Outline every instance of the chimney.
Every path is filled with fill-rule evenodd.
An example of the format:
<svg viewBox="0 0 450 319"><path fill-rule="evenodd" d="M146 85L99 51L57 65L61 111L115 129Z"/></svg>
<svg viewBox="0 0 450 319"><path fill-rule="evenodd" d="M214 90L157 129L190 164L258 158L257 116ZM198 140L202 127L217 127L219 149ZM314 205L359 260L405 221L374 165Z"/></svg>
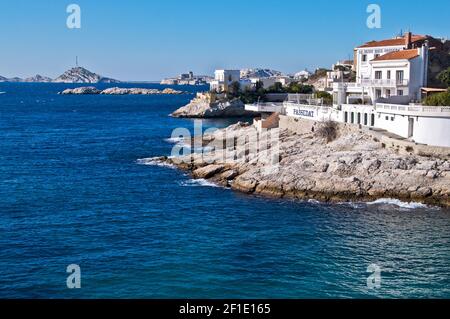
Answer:
<svg viewBox="0 0 450 319"><path fill-rule="evenodd" d="M405 43L406 49L411 49L412 47L412 34L413 33L409 32L405 35Z"/></svg>

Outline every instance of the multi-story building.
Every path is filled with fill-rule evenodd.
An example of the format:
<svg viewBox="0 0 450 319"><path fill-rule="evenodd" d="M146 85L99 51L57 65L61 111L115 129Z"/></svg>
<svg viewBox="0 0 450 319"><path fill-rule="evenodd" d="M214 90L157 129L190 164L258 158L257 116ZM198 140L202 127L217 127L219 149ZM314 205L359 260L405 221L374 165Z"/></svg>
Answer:
<svg viewBox="0 0 450 319"><path fill-rule="evenodd" d="M229 88L230 85L234 82L239 82L240 80L240 70L216 70L215 73L215 78L214 80L210 82L210 89L211 91L222 92L227 92Z"/></svg>
<svg viewBox="0 0 450 319"><path fill-rule="evenodd" d="M319 105L303 98L292 97L281 105L251 105L246 108L257 112L279 112L290 117L303 118L318 121L325 121L329 120L357 125L381 132L389 132L385 136L390 136L399 140L444 147L450 147L450 106L438 107L420 105L422 91L430 92L437 89L426 88L428 82L430 47L437 49L444 46L444 42L428 36L420 36L409 33L404 36L382 41L371 41L355 49L355 60L356 82L333 81L333 107ZM281 108L279 111L273 111L275 107Z"/></svg>
<svg viewBox="0 0 450 319"><path fill-rule="evenodd" d="M343 82L334 84L333 89L335 104L341 104L350 103L355 100L368 102L373 104L379 101L393 101L396 103L406 103L419 100L421 95L420 89L427 85L428 53L429 50L428 41L431 37L426 36L414 35L408 32L405 36L387 40L369 42L359 47L355 48L355 60L356 82L352 83Z"/></svg>

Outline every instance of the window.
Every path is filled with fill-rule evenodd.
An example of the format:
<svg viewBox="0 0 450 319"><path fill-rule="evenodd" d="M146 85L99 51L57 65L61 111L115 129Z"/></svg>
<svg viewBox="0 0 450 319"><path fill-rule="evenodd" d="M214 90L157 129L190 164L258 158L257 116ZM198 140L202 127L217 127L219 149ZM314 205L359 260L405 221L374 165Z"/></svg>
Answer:
<svg viewBox="0 0 450 319"><path fill-rule="evenodd" d="M368 115L366 112L364 115L364 125L367 126L368 124Z"/></svg>
<svg viewBox="0 0 450 319"><path fill-rule="evenodd" d="M375 58L378 58L380 55L381 54L375 54Z"/></svg>
<svg viewBox="0 0 450 319"><path fill-rule="evenodd" d="M375 79L380 80L378 79L382 79L382 71L376 71L375 74Z"/></svg>
<svg viewBox="0 0 450 319"><path fill-rule="evenodd" d="M403 96L404 95L404 91L402 90L398 90L397 95L399 96Z"/></svg>
<svg viewBox="0 0 450 319"><path fill-rule="evenodd" d="M362 62L367 62L367 56L368 55L364 54L362 56Z"/></svg>
<svg viewBox="0 0 450 319"><path fill-rule="evenodd" d="M377 89L375 92L375 95L377 99L381 98L382 94L382 93L381 89Z"/></svg>
<svg viewBox="0 0 450 319"><path fill-rule="evenodd" d="M389 117L387 116L385 116L385 120L388 121L389 119Z"/></svg>
<svg viewBox="0 0 450 319"><path fill-rule="evenodd" d="M391 121L394 121L394 117L391 117Z"/></svg>
<svg viewBox="0 0 450 319"><path fill-rule="evenodd" d="M397 71L396 74L396 78L397 82L402 82L404 79L404 71Z"/></svg>
<svg viewBox="0 0 450 319"><path fill-rule="evenodd" d="M392 90L388 89L386 91L386 96L388 99L391 95L391 91Z"/></svg>
<svg viewBox="0 0 450 319"><path fill-rule="evenodd" d="M391 70L387 71L387 79L391 79L391 71L389 71Z"/></svg>

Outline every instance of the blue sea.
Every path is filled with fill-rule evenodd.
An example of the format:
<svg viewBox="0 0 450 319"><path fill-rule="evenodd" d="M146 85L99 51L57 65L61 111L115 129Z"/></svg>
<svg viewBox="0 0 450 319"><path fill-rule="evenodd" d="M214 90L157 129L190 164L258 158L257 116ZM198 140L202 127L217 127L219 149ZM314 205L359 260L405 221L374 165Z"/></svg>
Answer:
<svg viewBox="0 0 450 319"><path fill-rule="evenodd" d="M196 92L207 88L181 87L192 93L178 96L60 96L57 92L75 85L59 84L2 84L0 89L0 128L0 298L450 298L450 210L389 201L373 203L327 204L286 200L277 200L245 195L201 181L194 181L185 173L169 167L145 165L140 160L169 154L174 146L169 139L174 128L183 127L192 130L194 121L170 118L168 114L188 102ZM81 289L67 289L67 265L78 264L81 270ZM235 120L210 120L203 123L204 128L224 127ZM121 86L162 88L155 84L128 84ZM368 285L368 277L377 275L379 285ZM375 266L380 273L367 272Z"/></svg>

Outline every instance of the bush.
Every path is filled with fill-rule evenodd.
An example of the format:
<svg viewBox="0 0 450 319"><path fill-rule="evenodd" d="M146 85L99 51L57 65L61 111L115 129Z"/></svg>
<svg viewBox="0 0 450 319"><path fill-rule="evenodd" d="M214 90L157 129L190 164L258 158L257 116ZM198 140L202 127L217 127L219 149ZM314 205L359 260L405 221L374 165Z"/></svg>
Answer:
<svg viewBox="0 0 450 319"><path fill-rule="evenodd" d="M337 138L338 132L338 126L336 122L330 121L325 121L327 122L320 123L318 128L316 131L317 136L318 136L327 140L327 144L333 141Z"/></svg>
<svg viewBox="0 0 450 319"><path fill-rule="evenodd" d="M333 98L331 94L327 92L323 91L318 91L320 92L316 92L316 98L321 99L322 97L324 105L332 105L333 103Z"/></svg>
<svg viewBox="0 0 450 319"><path fill-rule="evenodd" d="M426 98L424 102L424 105L429 106L450 106L450 89L446 92L440 93L432 95Z"/></svg>
<svg viewBox="0 0 450 319"><path fill-rule="evenodd" d="M309 85L307 85L297 82L293 82L291 83L290 83L287 89L287 93L298 94L312 94L314 89L313 86Z"/></svg>
<svg viewBox="0 0 450 319"><path fill-rule="evenodd" d="M447 69L438 74L437 79L441 82L447 87L450 87L450 68Z"/></svg>

